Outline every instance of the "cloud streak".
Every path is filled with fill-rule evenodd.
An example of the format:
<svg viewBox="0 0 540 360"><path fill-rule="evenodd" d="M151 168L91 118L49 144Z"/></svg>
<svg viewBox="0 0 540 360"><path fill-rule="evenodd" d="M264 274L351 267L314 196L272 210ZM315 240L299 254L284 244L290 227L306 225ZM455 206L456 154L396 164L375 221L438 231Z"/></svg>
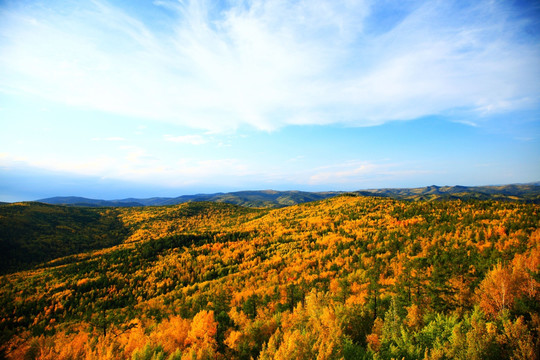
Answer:
<svg viewBox="0 0 540 360"><path fill-rule="evenodd" d="M354 184L357 186L362 186L367 183L380 183L392 178L399 177L403 179L420 175L430 175L436 173L436 171L430 170L419 169L415 166L411 167L411 163L390 163L387 161L379 161L375 162L369 161L349 161L342 163L312 169L306 183L313 185L321 185L336 184L350 186Z"/></svg>
<svg viewBox="0 0 540 360"><path fill-rule="evenodd" d="M81 160L44 158L37 160L16 157L8 153L0 154L0 169L10 169L18 173L23 169L30 169L89 177L93 176L104 179L109 179L168 187L180 187L200 185L216 186L216 178L221 186L237 187L240 182L243 186L270 187L285 183L303 186L310 186L322 189L335 186L351 189L355 189L375 181L385 181L397 175L405 179L418 174L428 175L432 172L416 168L404 163L390 163L386 161L351 161L323 166L300 168L293 165L279 170L269 168L263 163L257 163L242 159L228 157L213 159L182 158L173 163L149 155L145 149L127 146L121 148L124 152L121 157L98 156Z"/></svg>
<svg viewBox="0 0 540 360"><path fill-rule="evenodd" d="M126 139L122 137L108 137L104 138L98 137L97 137L90 139L93 141L106 141L117 142L126 141Z"/></svg>
<svg viewBox="0 0 540 360"><path fill-rule="evenodd" d="M176 136L168 135L164 135L164 140L171 142L181 143L185 144L196 145L202 145L207 143L208 142L205 138L200 135L186 135Z"/></svg>
<svg viewBox="0 0 540 360"><path fill-rule="evenodd" d="M389 26L373 27L379 13L384 13L385 2L285 1L235 2L225 9L206 1L155 2L155 16L151 18L142 12L127 12L109 3L96 0L68 8L59 2L47 2L47 8L33 1L21 7L11 4L2 9L0 31L0 81L6 90L35 95L67 105L171 123L216 132L233 130L246 126L262 130L273 130L292 124L338 124L354 126L368 126L459 110L473 116L538 106L540 93L539 42L525 31L537 19L517 16L519 9L498 2L481 1L469 6L452 2L419 2L403 9L403 15ZM199 140L176 138L181 142L195 142Z"/></svg>

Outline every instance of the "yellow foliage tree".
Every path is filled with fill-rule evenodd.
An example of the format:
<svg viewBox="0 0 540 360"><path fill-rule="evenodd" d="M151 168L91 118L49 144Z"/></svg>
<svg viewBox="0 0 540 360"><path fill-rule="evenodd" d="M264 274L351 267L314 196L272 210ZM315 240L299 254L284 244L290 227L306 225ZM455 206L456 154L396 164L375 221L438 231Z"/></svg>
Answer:
<svg viewBox="0 0 540 360"><path fill-rule="evenodd" d="M188 333L187 340L187 344L189 344L189 348L187 353L182 358L193 360L214 359L216 354L217 344L215 337L217 333L217 323L214 317L214 311L210 310L210 311L203 310L195 315L191 324L191 328Z"/></svg>

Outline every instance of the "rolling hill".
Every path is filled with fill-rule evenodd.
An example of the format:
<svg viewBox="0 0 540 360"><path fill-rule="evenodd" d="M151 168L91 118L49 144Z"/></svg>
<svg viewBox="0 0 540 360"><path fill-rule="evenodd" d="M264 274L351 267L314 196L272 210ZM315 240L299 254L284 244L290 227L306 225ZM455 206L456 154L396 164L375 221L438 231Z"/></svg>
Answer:
<svg viewBox="0 0 540 360"><path fill-rule="evenodd" d="M55 205L68 205L72 206L93 207L123 207L140 206L144 206L143 202L138 202L137 199L129 200L109 200L91 199L82 197L74 196L57 196L59 197L54 197L42 199L35 201L41 203Z"/></svg>
<svg viewBox="0 0 540 360"><path fill-rule="evenodd" d="M364 190L356 193L366 196L379 196L388 197L396 199L416 201L421 200L426 200L430 201L439 200L448 200L455 199L470 200L474 199L479 200L521 201L540 203L540 184L536 183L530 184L517 184L494 186L478 186L474 187L464 186L438 186L434 185L420 188L384 189Z"/></svg>
<svg viewBox="0 0 540 360"><path fill-rule="evenodd" d="M133 198L114 200L101 200L78 197L55 197L37 200L39 202L57 205L88 206L95 207L119 207L175 205L195 201L224 202L243 206L263 208L277 208L330 198L345 193L338 191L319 192L285 191L264 190L262 191L245 191L225 193L185 195L174 198L158 197L143 199ZM480 186L476 187L460 186L431 186L419 188L383 189L360 190L353 193L363 196L388 197L396 199L413 201L426 200L430 201L458 199L467 200L471 199L482 200L521 201L540 203L540 183L518 184L495 186Z"/></svg>
<svg viewBox="0 0 540 360"><path fill-rule="evenodd" d="M33 268L0 276L0 356L9 359L289 359L443 359L536 359L540 344L537 328L540 299L540 205L513 201L405 201L386 198L347 195L276 209L251 208L220 202L196 202L167 206L107 208L80 208L29 203L0 206L0 240L4 241L7 228L12 230L7 240L25 245L25 252L38 258L28 263ZM47 261L61 252L42 259L40 252L52 243L56 250L69 247L78 236L86 236L81 243L93 246L73 250L71 255Z"/></svg>
<svg viewBox="0 0 540 360"><path fill-rule="evenodd" d="M100 210L90 208L57 206L40 203L15 203L0 205L0 274L7 272L30 267L53 259L94 249L99 249L112 246L121 243L128 234L127 230L118 218L119 212L113 209Z"/></svg>
<svg viewBox="0 0 540 360"><path fill-rule="evenodd" d="M275 208L287 206L324 199L338 195L341 192L313 192L291 191L282 191L265 190L261 191L245 191L225 193L186 195L173 198L159 197L144 199L131 198L116 200L100 200L77 197L56 197L37 200L39 202L57 205L89 206L98 207L120 207L143 206L154 206L175 205L189 202L200 201L223 202L242 206L266 208Z"/></svg>

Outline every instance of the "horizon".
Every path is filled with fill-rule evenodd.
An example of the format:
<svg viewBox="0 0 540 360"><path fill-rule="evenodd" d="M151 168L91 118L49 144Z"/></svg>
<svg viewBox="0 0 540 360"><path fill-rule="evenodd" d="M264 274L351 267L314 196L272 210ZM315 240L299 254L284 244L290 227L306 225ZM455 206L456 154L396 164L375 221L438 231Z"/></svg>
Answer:
<svg viewBox="0 0 540 360"><path fill-rule="evenodd" d="M119 0L67 4L57 0L7 0L0 7L0 202L28 201L66 195L98 199L146 198L234 192L249 188L317 192L436 186L489 186L493 184L528 184L540 180L540 4L523 1L435 2L416 0L401 3L364 1L336 2L327 0L301 1L161 1L131 3Z"/></svg>
<svg viewBox="0 0 540 360"><path fill-rule="evenodd" d="M130 196L118 198L90 197L75 195L58 195L36 199L27 199L12 201L8 201L0 200L0 202L10 203L27 202L38 202L42 200L47 200L59 198L78 198L87 200L110 201L139 200L145 200L154 198L173 199L188 196L210 195L223 194L231 194L248 192L276 192L280 193L295 192L320 193L343 193L369 191L388 190L405 190L420 189L432 187L442 188L453 187L479 188L488 187L513 186L540 186L540 181L532 181L534 182L523 183L501 184L477 185L463 185L459 184L453 185L440 185L434 184L415 187L393 187L371 188L364 188L352 190L325 190L311 191L292 189L281 190L269 189L261 189L257 190L253 189L236 190L230 191L220 191L209 193L194 193L164 196L152 196L142 197Z"/></svg>

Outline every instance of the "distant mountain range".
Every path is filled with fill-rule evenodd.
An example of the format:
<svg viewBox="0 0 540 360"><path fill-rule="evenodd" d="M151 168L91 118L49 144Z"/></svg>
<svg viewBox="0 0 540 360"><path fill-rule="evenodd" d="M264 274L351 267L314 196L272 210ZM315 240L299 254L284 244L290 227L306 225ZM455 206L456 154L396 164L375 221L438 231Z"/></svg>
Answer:
<svg viewBox="0 0 540 360"><path fill-rule="evenodd" d="M185 195L173 198L165 197L156 197L143 199L133 198L114 200L91 199L73 196L63 197L55 197L37 200L36 201L49 204L94 207L119 207L152 206L174 205L194 201L200 201L223 202L250 207L276 208L325 199L344 194L352 194L360 196L369 196L388 197L396 199L414 201L424 200L429 201L459 199L466 200L470 199L485 200L522 201L540 203L540 182L535 183L494 186L479 186L475 187L463 186L430 186L418 188L392 188L363 190L351 192L334 191L324 192L280 191L269 190L257 191L245 191L224 193Z"/></svg>
<svg viewBox="0 0 540 360"><path fill-rule="evenodd" d="M535 183L503 185L495 186L478 186L474 187L466 186L444 186L440 187L435 185L419 188L389 189L382 189L359 191L354 193L366 196L376 196L389 197L397 199L414 201L425 200L429 201L458 199L467 200L471 199L484 200L521 201L540 203L540 182Z"/></svg>
<svg viewBox="0 0 540 360"><path fill-rule="evenodd" d="M57 205L88 206L95 207L122 207L145 206L154 206L175 205L195 201L224 202L249 207L254 207L275 208L282 207L329 198L340 194L343 192L318 192L284 191L265 190L261 191L245 191L225 193L185 195L174 198L160 197L156 197L144 199L131 198L116 200L105 200L91 199L80 197L55 197L37 200L39 202Z"/></svg>

